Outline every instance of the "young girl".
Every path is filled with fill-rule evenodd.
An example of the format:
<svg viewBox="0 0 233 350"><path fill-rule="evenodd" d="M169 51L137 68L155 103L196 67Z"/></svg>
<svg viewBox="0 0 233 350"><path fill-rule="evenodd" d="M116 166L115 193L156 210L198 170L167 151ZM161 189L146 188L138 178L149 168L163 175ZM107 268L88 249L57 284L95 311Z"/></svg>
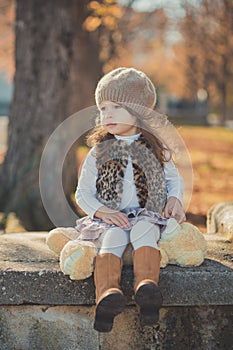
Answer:
<svg viewBox="0 0 233 350"><path fill-rule="evenodd" d="M159 320L159 309L162 304L162 296L158 286L160 266L160 253L157 245L162 231L166 224L166 218L174 217L179 223L185 221L185 214L182 206L183 182L173 162L168 148L159 138L155 136L150 126L151 113L155 105L156 99L155 88L150 80L143 72L130 68L118 68L105 75L98 83L95 94L96 102L100 115L93 133L88 138L88 145L93 146L84 162L76 193L76 200L78 204L89 216L77 221L77 227L81 232L82 238L95 239L100 235L101 246L95 261L94 276L96 291L96 309L94 327L97 331L108 332L112 329L114 317L123 311L126 301L119 285L121 276L122 262L122 256L127 245L131 242L133 249L133 257L135 301L140 307L140 317L143 325L153 325Z"/></svg>

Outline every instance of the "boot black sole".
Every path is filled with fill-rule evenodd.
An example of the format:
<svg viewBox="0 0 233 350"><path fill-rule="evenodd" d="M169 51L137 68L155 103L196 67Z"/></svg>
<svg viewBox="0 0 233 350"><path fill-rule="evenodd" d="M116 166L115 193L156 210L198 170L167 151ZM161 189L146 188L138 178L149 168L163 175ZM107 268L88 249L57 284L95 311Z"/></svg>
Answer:
<svg viewBox="0 0 233 350"><path fill-rule="evenodd" d="M153 283L148 283L143 285L138 289L138 290L135 295L135 301L140 307L140 321L142 326L146 326L146 325L150 326L156 324L159 320L159 310L162 305L163 299L162 295L158 286Z"/></svg>
<svg viewBox="0 0 233 350"><path fill-rule="evenodd" d="M99 332L110 332L112 329L113 325L114 317L121 313L124 309L126 304L126 297L120 293L113 293L108 295L100 301L96 308L95 318L94 325L94 329Z"/></svg>

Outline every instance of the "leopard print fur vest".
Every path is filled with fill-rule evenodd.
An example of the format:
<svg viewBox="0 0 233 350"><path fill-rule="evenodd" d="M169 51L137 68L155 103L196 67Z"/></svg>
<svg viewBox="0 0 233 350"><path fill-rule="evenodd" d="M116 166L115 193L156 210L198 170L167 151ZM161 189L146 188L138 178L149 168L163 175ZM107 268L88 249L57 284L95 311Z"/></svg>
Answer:
<svg viewBox="0 0 233 350"><path fill-rule="evenodd" d="M97 154L96 162L98 173L98 177L96 181L96 197L102 204L112 209L118 209L121 202L125 172L128 162L128 155L130 155L132 163L137 196L140 207L156 212L162 212L166 203L167 195L164 172L161 164L152 151L150 146L141 135L140 138L129 145L123 140L112 139L97 145Z"/></svg>

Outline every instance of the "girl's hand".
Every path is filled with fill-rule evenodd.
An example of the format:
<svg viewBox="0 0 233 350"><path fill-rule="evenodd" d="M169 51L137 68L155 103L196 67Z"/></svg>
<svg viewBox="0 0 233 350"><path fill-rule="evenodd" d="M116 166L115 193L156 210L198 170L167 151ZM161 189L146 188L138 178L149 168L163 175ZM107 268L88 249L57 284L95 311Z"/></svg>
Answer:
<svg viewBox="0 0 233 350"><path fill-rule="evenodd" d="M119 211L113 210L105 206L101 206L95 213L94 216L100 219L106 223L109 224L113 224L124 229L128 229L131 227L127 215Z"/></svg>
<svg viewBox="0 0 233 350"><path fill-rule="evenodd" d="M175 197L169 197L167 201L167 203L164 210L164 214L166 218L172 218L172 217L176 219L178 223L182 223L182 222L186 221L186 218L184 210L182 205L179 199Z"/></svg>

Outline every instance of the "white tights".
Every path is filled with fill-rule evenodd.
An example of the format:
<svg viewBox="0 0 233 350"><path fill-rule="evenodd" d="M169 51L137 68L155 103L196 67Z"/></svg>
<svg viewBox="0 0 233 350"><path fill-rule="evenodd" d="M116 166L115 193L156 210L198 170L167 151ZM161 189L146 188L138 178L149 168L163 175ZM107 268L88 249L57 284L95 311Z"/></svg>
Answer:
<svg viewBox="0 0 233 350"><path fill-rule="evenodd" d="M158 225L154 224L144 221L140 221L135 224L131 230L123 230L122 228L116 227L108 229L103 235L101 242L101 246L99 254L107 253L111 253L121 258L128 244L130 242L135 250L143 246L149 246L154 248L158 248L157 243L160 238L160 229Z"/></svg>

